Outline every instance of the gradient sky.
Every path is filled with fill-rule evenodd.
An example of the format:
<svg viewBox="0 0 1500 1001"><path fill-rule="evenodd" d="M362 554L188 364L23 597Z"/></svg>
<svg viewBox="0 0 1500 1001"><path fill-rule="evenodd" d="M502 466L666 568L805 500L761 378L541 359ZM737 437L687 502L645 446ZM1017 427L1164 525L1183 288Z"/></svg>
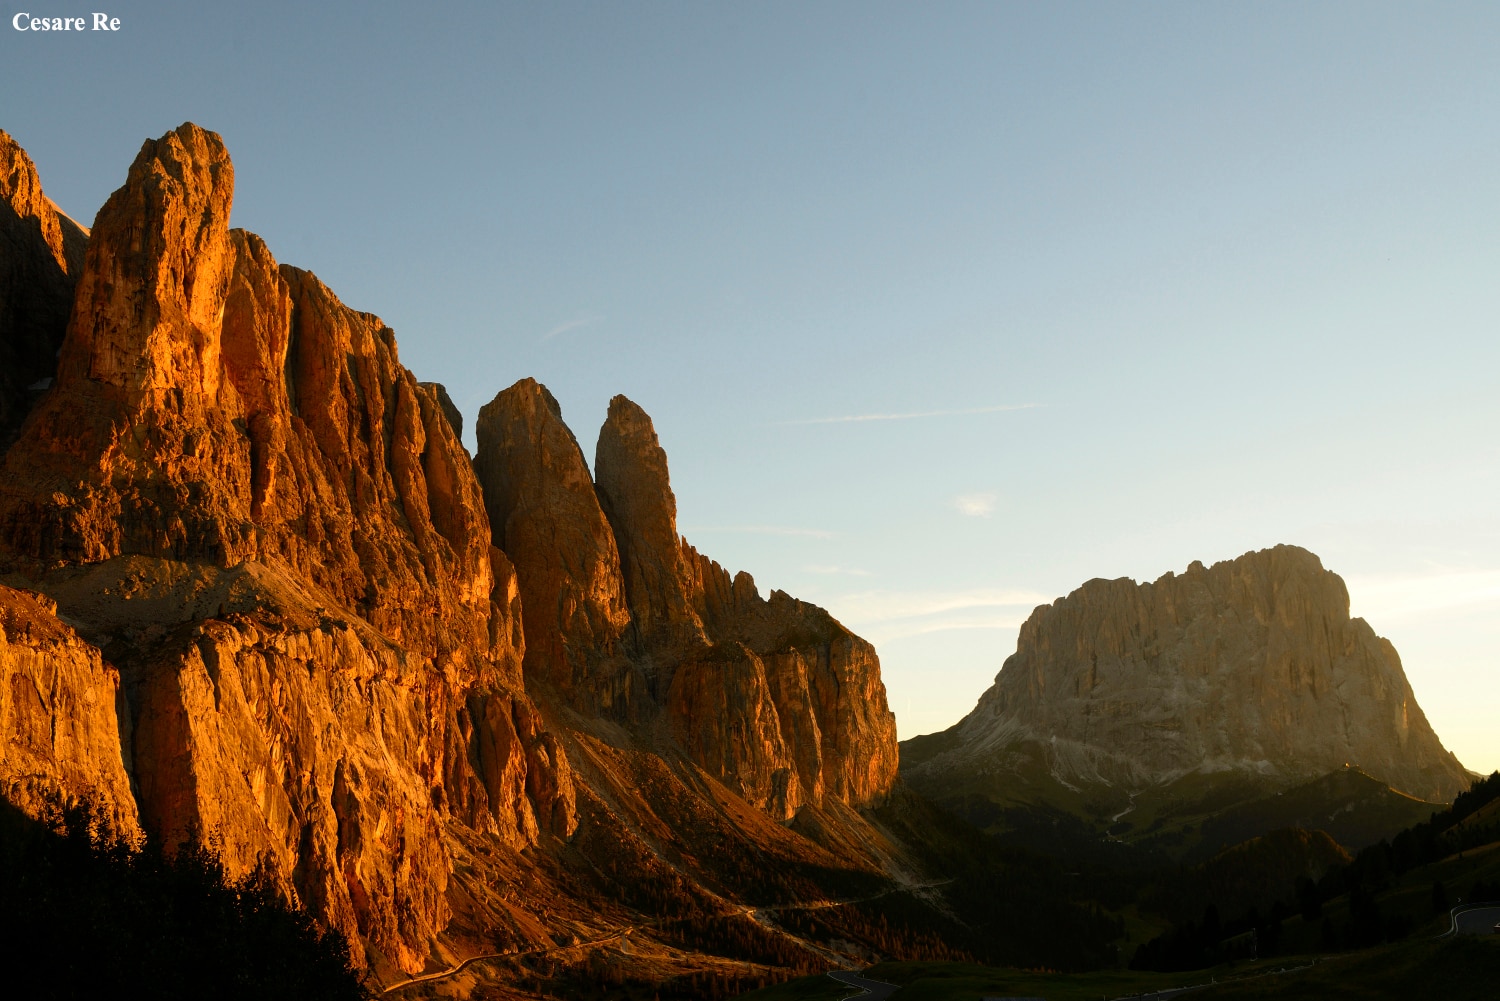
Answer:
<svg viewBox="0 0 1500 1001"><path fill-rule="evenodd" d="M947 727L967 712L1001 666L1028 611L1096 576L1147 579L1285 541L1308 547L1348 581L1353 610L1396 644L1419 700L1445 744L1477 771L1500 768L1500 9L1489 4L901 4L853 3L109 4L120 32L35 36L10 29L12 13L77 14L52 0L11 3L0 26L0 122L34 157L49 196L87 225L142 143L189 119L223 134L237 168L233 223L262 234L279 260L316 271L349 305L383 316L417 376L446 383L466 417L520 376L547 383L589 456L610 396L623 391L651 413L671 463L683 533L729 568L822 605L877 644L902 737Z"/></svg>

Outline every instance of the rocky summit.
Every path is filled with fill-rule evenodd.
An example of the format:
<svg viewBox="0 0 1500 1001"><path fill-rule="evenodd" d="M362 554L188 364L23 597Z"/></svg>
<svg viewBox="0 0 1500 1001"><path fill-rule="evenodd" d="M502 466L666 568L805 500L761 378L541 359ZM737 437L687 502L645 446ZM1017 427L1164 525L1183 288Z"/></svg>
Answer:
<svg viewBox="0 0 1500 1001"><path fill-rule="evenodd" d="M1469 777L1428 727L1392 647L1350 613L1343 583L1308 552L1284 546L1147 583L1096 580L1033 613L993 686L960 724L900 747L874 649L821 609L723 568L680 536L666 452L646 411L617 395L589 458L545 385L507 372L475 420L476 454L460 442L464 419L444 388L401 365L395 332L230 222L236 175L220 136L189 123L145 144L87 231L56 210L26 153L0 132L0 788L6 869L39 900L93 901L36 878L17 847L55 837L61 856L147 875L197 865L246 912L301 910L348 950L365 986L458 997L721 997L798 974L897 958L1081 969L1116 963L1128 906L1170 915L1163 889L1117 871L1130 894L1102 901L1079 879L1073 845L1108 865L1132 831L1224 871L1226 901L1282 903L1289 880L1318 878L1466 787ZM55 919L56 955L113 970L68 938L78 918ZM146 946L143 958L175 970L182 949ZM913 792L914 787L1003 837L997 840ZM1222 854L1277 827L1322 828L1283 834ZM337 948L323 953L359 988Z"/></svg>
<svg viewBox="0 0 1500 1001"><path fill-rule="evenodd" d="M1213 780L1243 780L1253 788L1284 788L1350 765L1422 801L1446 801L1467 787L1471 777L1439 741L1416 702L1395 649L1362 619L1350 617L1346 585L1311 553L1292 546L1279 546L1206 567L1199 563L1150 583L1098 579L1033 612L1021 628L1017 648L972 712L950 730L904 744L903 773L914 786L944 800L973 796L998 802L1060 801L1077 794L1116 799Z"/></svg>
<svg viewBox="0 0 1500 1001"><path fill-rule="evenodd" d="M497 544L514 558L527 620L527 674L552 687L573 710L644 729L777 819L790 819L802 805L832 797L854 806L870 805L889 789L896 775L894 715L887 708L874 650L822 611L778 591L763 600L749 574L731 575L679 538L666 461L649 417L624 396L613 399L596 451L597 485L550 392L528 379L501 393L479 413L477 463Z"/></svg>
<svg viewBox="0 0 1500 1001"><path fill-rule="evenodd" d="M24 150L0 129L0 330L5 333L0 339L0 451L9 446L34 403L50 387L79 276L88 234L45 197L34 165Z"/></svg>
<svg viewBox="0 0 1500 1001"><path fill-rule="evenodd" d="M737 901L766 884L752 857L816 894L829 877L883 884L894 851L855 809L879 803L896 781L895 731L873 649L819 609L729 574L678 538L665 457L644 411L617 397L600 439L597 484L548 390L522 379L479 414L477 460L460 443L461 416L439 384L419 382L399 361L395 336L376 316L349 308L313 274L278 262L258 236L229 227L235 172L220 137L190 123L146 144L86 234L50 206L27 156L0 132L0 441L8 445L0 478L0 792L38 819L83 802L120 837L209 845L234 879L255 869L353 945L356 961L387 983L484 953L550 953L637 927L636 965L664 976L721 962L681 943L649 945L647 910L744 916Z"/></svg>

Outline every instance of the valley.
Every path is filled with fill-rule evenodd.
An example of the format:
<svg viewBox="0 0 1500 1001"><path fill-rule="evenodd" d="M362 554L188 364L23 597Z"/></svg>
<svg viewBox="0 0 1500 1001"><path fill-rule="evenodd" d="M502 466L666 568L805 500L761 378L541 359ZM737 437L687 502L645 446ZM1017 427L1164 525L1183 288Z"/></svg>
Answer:
<svg viewBox="0 0 1500 1001"><path fill-rule="evenodd" d="M823 997L830 969L889 979L903 1000L988 990L1089 997L1215 977L1201 996L1245 997L1343 980L1449 978L1456 998L1495 955L1486 942L1430 943L1447 898L1496 886L1498 778L1469 774L1428 725L1393 645L1350 611L1347 587L1313 552L1285 544L1146 582L1092 580L1029 615L1015 651L969 715L947 730L899 742L876 648L822 608L720 565L680 534L668 463L650 415L625 395L612 396L590 461L547 386L511 372L477 416L473 454L449 392L403 366L394 331L230 221L236 172L222 137L189 122L145 144L87 230L55 208L28 153L0 132L0 727L6 893L60 907L52 923L11 931L59 964L36 972L95 994L121 990L115 972L174 968L173 953L198 950L191 901L216 901L214 941L235 953L245 997L286 946L355 995L515 999ZM127 964L91 964L76 942L107 943L122 923L140 935ZM152 940L151 909L172 912L171 939Z"/></svg>

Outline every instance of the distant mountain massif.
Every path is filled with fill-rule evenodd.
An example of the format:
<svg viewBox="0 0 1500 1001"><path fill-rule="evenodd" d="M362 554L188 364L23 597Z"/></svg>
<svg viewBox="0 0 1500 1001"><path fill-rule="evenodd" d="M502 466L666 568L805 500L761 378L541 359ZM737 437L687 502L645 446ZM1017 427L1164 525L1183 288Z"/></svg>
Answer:
<svg viewBox="0 0 1500 1001"><path fill-rule="evenodd" d="M1417 704L1395 649L1360 618L1351 619L1344 583L1304 549L1280 546L1205 567L1200 563L1151 583L1095 580L1033 613L1021 628L1017 648L971 713L948 730L902 744L902 775L915 789L990 828L1022 827L1042 814L1082 822L1089 831L1172 850L1218 849L1275 826L1338 827L1356 847L1421 819L1468 787L1472 777L1440 742ZM1364 830L1355 826L1374 811Z"/></svg>
<svg viewBox="0 0 1500 1001"><path fill-rule="evenodd" d="M47 200L28 155L0 132L0 794L31 823L57 826L87 810L96 839L210 853L230 882L245 879L346 941L360 975L383 987L435 974L446 992L501 997L587 997L618 984L650 984L659 997L715 997L798 973L888 957L962 957L1056 967L1114 962L1132 890L1081 887L1063 857L1140 867L1205 859L1278 828L1307 829L1233 858L1267 858L1286 879L1423 819L1470 782L1423 718L1394 650L1349 612L1343 584L1308 552L1284 546L1154 582L1095 581L1033 614L994 685L955 728L898 745L875 650L821 609L728 572L679 537L666 459L648 416L624 396L613 399L590 466L547 388L523 377L478 413L476 454L461 445L462 418L441 385L420 381L400 364L394 332L229 223L235 172L219 136L190 124L147 143L87 231ZM1246 865L1211 870L1236 887Z"/></svg>

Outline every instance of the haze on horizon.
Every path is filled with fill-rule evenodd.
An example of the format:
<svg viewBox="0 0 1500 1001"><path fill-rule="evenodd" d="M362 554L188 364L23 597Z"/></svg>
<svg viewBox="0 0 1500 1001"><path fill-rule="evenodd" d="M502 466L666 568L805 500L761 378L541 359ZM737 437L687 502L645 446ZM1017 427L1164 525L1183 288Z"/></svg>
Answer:
<svg viewBox="0 0 1500 1001"><path fill-rule="evenodd" d="M589 457L610 396L623 391L651 414L670 458L682 532L720 563L823 606L877 645L902 738L947 727L968 711L999 669L1029 611L1096 576L1147 579L1286 541L1312 550L1348 583L1353 611L1396 645L1421 705L1444 743L1475 771L1500 768L1500 433L1500 281L1500 134L1491 126L1500 80L1500 10L1485 4L1025 5L453 5L416 15L394 3L211 10L183 3L117 4L120 33L47 37L0 31L0 122L35 158L48 195L87 224L142 141L189 119L224 135L237 168L234 222L264 236L280 260L313 270L346 302L392 324L409 368L448 387L471 428L479 406L523 375L548 384Z"/></svg>

